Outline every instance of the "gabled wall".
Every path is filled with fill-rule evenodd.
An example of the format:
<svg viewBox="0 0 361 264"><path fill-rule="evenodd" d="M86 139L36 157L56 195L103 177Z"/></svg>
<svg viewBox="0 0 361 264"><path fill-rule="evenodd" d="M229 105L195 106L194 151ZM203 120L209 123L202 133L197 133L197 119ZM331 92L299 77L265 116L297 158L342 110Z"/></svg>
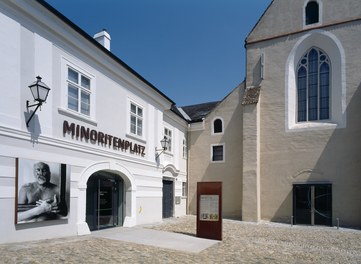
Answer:
<svg viewBox="0 0 361 264"><path fill-rule="evenodd" d="M188 161L189 171L189 213L196 214L196 198L197 182L214 181L219 181L223 182L223 216L227 217L240 219L242 214L241 203L242 205L242 107L241 103L243 94L244 87L242 83L235 89L208 114L202 122L195 123L191 124L188 135L189 143L189 157ZM211 162L211 146L217 144L224 144L225 156L224 162ZM220 134L212 134L213 121L219 117L223 122L224 132Z"/></svg>
<svg viewBox="0 0 361 264"><path fill-rule="evenodd" d="M274 0L265 13L260 19L257 25L247 37L246 42L252 42L274 37L308 29L311 27L309 26L305 26L304 19L304 8L309 0L299 0L295 1L283 0ZM317 0L317 1L322 9L321 16L321 22L315 26L337 23L344 21L351 20L360 17L359 0L353 0L342 1L334 0Z"/></svg>
<svg viewBox="0 0 361 264"><path fill-rule="evenodd" d="M361 21L357 20L347 23L324 27L328 23L343 21L360 16L361 5L360 1L319 1L322 5L322 19L320 24L303 27L303 10L305 1L275 0L247 40L247 87L261 85L261 94L259 103L260 119L259 152L261 209L261 219L290 223L293 211L292 185L296 183L332 183L332 222L338 217L343 226L361 226L361 216L359 208L361 182L359 175L361 169L360 156L361 142L358 138L361 132L361 123L359 119L361 94L361 84L359 60L361 52L358 44L361 40ZM295 110L298 104L290 104L290 100L294 101L296 82L293 78L300 56L313 46L320 48L328 54L331 59L331 116L329 121L297 123ZM251 42L285 33L304 30L306 31L253 43ZM263 55L263 80L260 75L260 62Z"/></svg>

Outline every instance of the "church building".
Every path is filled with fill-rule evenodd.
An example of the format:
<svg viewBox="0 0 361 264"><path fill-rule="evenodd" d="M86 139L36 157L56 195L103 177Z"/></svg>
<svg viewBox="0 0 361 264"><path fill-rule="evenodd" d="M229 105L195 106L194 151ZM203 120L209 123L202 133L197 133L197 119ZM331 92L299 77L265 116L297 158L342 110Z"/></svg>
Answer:
<svg viewBox="0 0 361 264"><path fill-rule="evenodd" d="M197 182L222 182L223 190L222 203L223 217L253 222L270 221L292 224L361 227L361 142L359 138L361 134L361 66L361 2L357 0L273 0L245 40L246 63L246 79L220 101L180 107L163 93L111 52L111 36L105 29L92 37L43 0L21 1L3 0L0 4L0 74L2 78L0 113L0 243L6 243L87 234L100 229L121 226L127 227L158 222L165 218L197 213Z"/></svg>
<svg viewBox="0 0 361 264"><path fill-rule="evenodd" d="M234 217L247 221L272 221L295 224L361 226L361 176L361 142L359 138L361 131L359 116L361 109L360 45L361 37L361 2L357 0L273 0L245 40L246 56L246 80L224 99L211 107L207 104L181 108L191 116L195 116L189 130L189 189L188 202L190 212L195 213L196 181L223 181L223 212L225 217ZM202 118L197 117L203 113Z"/></svg>

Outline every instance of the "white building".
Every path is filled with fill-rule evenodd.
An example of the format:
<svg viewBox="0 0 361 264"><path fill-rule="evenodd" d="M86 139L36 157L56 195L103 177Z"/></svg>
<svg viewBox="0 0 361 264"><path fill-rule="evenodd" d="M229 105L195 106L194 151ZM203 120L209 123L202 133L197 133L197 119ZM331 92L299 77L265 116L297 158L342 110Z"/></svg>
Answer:
<svg viewBox="0 0 361 264"><path fill-rule="evenodd" d="M2 79L0 113L0 230L0 243L86 234L92 230L113 226L130 226L161 221L163 217L177 216L186 214L185 188L187 180L186 139L187 123L177 113L171 100L110 52L110 35L105 31L95 35L95 40L43 1L15 1L5 0L0 2L0 75ZM34 181L32 165L39 160L50 165L52 183L58 184L60 200L66 204L66 212L58 220L42 221L35 217L23 221L19 214L23 210L30 210L27 204L22 205L21 186L29 181ZM36 76L42 76L42 81L51 88L45 104L29 119L36 107L27 107L26 101L34 102L28 86L36 80ZM166 136L170 144L166 151L162 152L160 141Z"/></svg>

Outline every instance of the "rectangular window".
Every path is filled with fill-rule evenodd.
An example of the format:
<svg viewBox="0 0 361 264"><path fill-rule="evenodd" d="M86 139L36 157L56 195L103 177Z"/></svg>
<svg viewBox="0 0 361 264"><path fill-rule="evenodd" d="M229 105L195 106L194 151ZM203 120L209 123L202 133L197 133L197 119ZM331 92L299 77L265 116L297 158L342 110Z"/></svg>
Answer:
<svg viewBox="0 0 361 264"><path fill-rule="evenodd" d="M166 138L168 142L168 146L167 150L168 152L172 152L172 131L170 129L166 128L164 128L164 135Z"/></svg>
<svg viewBox="0 0 361 264"><path fill-rule="evenodd" d="M224 146L222 145L216 145L212 146L212 161L216 162L223 161L224 161Z"/></svg>
<svg viewBox="0 0 361 264"><path fill-rule="evenodd" d="M68 94L68 109L70 109L77 112L90 117L90 108L91 86L91 79L79 72L69 67L68 68L67 80Z"/></svg>
<svg viewBox="0 0 361 264"><path fill-rule="evenodd" d="M131 103L130 106L130 133L141 137L143 136L143 109L133 103Z"/></svg>
<svg viewBox="0 0 361 264"><path fill-rule="evenodd" d="M187 144L186 139L183 139L183 158L187 159Z"/></svg>
<svg viewBox="0 0 361 264"><path fill-rule="evenodd" d="M182 182L182 196L185 197L187 196L187 182Z"/></svg>

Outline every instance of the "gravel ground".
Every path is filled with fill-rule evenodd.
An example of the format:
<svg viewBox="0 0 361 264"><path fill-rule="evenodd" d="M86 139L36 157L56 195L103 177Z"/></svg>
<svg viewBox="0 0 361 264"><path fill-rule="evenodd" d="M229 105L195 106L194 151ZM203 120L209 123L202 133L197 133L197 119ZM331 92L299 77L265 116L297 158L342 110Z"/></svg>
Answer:
<svg viewBox="0 0 361 264"><path fill-rule="evenodd" d="M251 223L224 219L223 224L223 241L197 254L188 253L141 245L119 241L97 238L90 236L82 236L22 243L4 244L0 246L0 263L111 263L343 263L361 263L361 230L324 227L295 226L271 223ZM191 235L196 234L196 219L193 215L184 217L169 219L160 224L144 226L148 228Z"/></svg>

